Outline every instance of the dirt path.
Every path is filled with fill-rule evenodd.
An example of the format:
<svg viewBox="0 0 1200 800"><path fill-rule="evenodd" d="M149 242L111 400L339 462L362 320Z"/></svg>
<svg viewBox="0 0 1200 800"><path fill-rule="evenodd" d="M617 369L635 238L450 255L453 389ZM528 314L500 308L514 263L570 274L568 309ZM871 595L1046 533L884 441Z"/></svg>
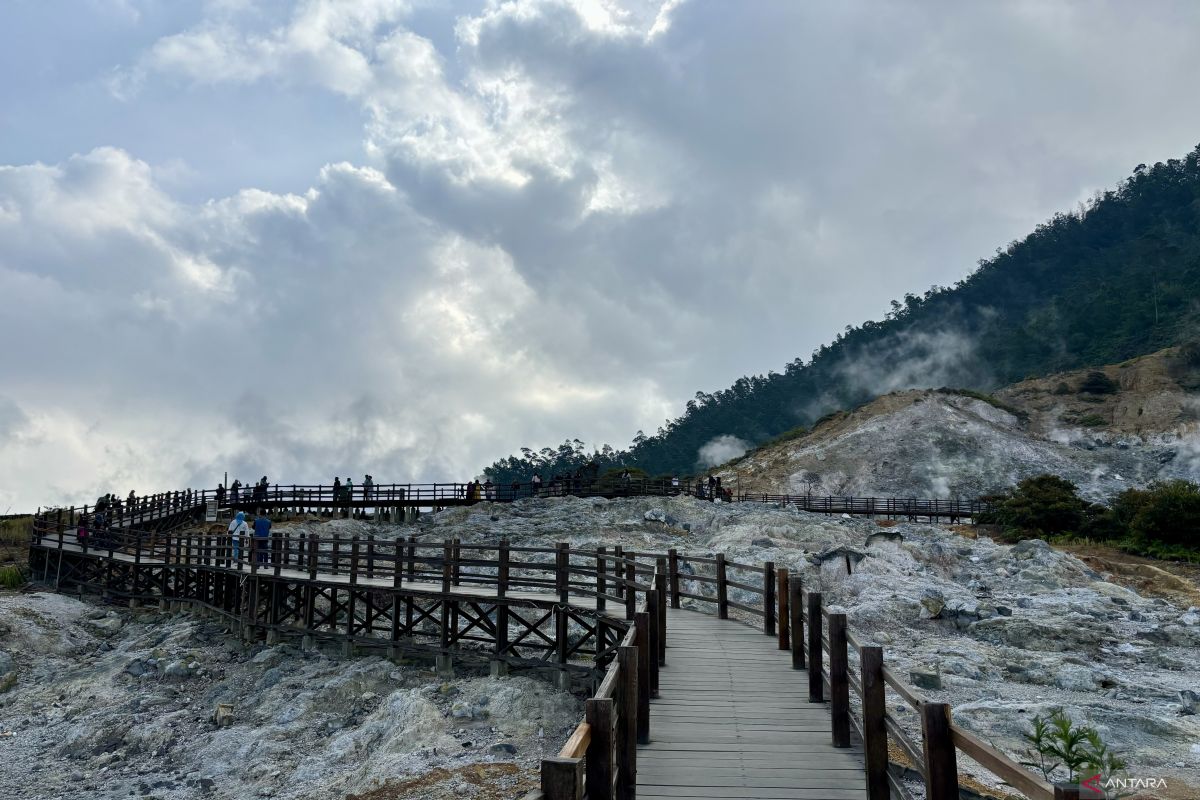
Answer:
<svg viewBox="0 0 1200 800"><path fill-rule="evenodd" d="M1070 545L1059 548L1076 556L1097 571L1112 574L1113 581L1133 589L1142 594L1164 598L1185 608L1200 606L1200 565L1159 560L1128 554L1114 548L1100 545Z"/></svg>

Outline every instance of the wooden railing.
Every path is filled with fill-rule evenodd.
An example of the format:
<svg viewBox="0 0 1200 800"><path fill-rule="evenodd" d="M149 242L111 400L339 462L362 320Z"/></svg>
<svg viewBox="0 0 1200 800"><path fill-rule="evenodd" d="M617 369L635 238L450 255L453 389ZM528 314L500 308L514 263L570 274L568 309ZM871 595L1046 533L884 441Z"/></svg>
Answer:
<svg viewBox="0 0 1200 800"><path fill-rule="evenodd" d="M165 510L204 506L212 502L219 508L239 508L249 510L286 508L340 511L375 509L377 514L388 515L390 509L400 507L440 507L489 501L506 503L533 497L656 497L689 496L712 500L715 496L704 481L632 480L628 482L565 480L546 484L521 483L490 487L459 483L416 483L345 487L326 485L271 485L263 488L243 487L239 490L192 489L117 500L106 512L107 524L119 527L142 523ZM982 500L857 497L721 492L726 501L775 503L814 513L916 519L972 520L990 510L990 505Z"/></svg>
<svg viewBox="0 0 1200 800"><path fill-rule="evenodd" d="M601 631L591 652L569 645L566 615L557 621L553 658L562 662L580 654L593 655L604 671L581 720L557 756L543 760L541 787L530 799L632 798L636 780L636 743L649 740L649 700L657 691L659 667L666 663L667 607L707 608L719 617L751 624L778 639L779 649L790 651L793 669L807 670L810 702L830 702L832 745L849 748L853 731L863 741L869 800L910 797L899 774L906 765L922 777L927 800L959 800L959 752L1032 800L1070 800L1078 797L1078 786L1051 785L952 720L948 704L932 703L885 664L883 648L862 644L850 629L846 615L827 611L821 592L805 592L801 580L769 562L760 566L730 561L722 553L700 556L599 547L591 551L572 550L564 543L553 548L512 546L509 542L467 545L455 539L432 542L401 538L292 536L289 532L269 538L263 549L232 556L232 541L225 535L178 535L179 521L159 530L154 525L203 508L163 501L148 516L151 527L112 529L102 551L111 559L117 551L183 565L200 563L230 570L278 576L297 569L314 581L324 575L348 575L350 585L380 582L394 586L434 582L448 595L453 587L476 584L494 588L498 597L515 590L552 593L566 606L572 597L591 599L601 615L610 602L624 609L625 620L609 619L619 637L609 649ZM34 523L35 546L64 546L81 513L73 508L39 514ZM909 707L919 719L919 736L909 732L895 708ZM889 742L903 753L908 764L891 764ZM191 497L204 503L203 492Z"/></svg>
<svg viewBox="0 0 1200 800"><path fill-rule="evenodd" d="M883 647L862 644L848 628L847 615L826 610L821 592L805 592L799 579L779 570L780 596L788 596L786 615L790 636L780 632L780 647L791 651L793 669L807 669L810 702L830 702L832 739L835 747L850 747L852 727L863 743L869 800L910 799L911 795L897 775L901 770L889 768L889 742L896 745L923 780L926 800L959 800L958 752L963 754L1031 800L1078 800L1078 785L1051 785L976 735L953 722L950 704L931 702L885 664ZM919 719L920 736L914 738L892 709L907 706ZM851 693L858 699L857 709L851 704ZM858 659L848 658L852 651Z"/></svg>

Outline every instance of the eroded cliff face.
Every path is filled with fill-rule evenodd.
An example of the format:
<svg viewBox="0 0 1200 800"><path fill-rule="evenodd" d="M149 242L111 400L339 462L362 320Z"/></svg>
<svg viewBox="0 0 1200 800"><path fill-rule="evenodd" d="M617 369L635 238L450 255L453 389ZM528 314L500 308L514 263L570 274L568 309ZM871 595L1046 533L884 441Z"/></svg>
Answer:
<svg viewBox="0 0 1200 800"><path fill-rule="evenodd" d="M995 392L991 402L968 395L917 389L886 395L854 411L833 416L803 436L755 451L715 471L726 485L753 493L918 497L975 497L1007 488L1024 478L1043 473L1058 474L1076 483L1087 498L1101 501L1124 489L1170 478L1200 479L1200 395L1192 390L1194 376L1172 349L1101 370L1116 384L1113 393L1080 392L1089 372L1085 370L1024 382Z"/></svg>

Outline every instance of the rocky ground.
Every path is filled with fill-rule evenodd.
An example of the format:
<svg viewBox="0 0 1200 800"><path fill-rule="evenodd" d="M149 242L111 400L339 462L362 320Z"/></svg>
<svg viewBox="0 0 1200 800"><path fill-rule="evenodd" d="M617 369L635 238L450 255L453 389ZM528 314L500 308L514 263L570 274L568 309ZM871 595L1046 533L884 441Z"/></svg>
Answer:
<svg viewBox="0 0 1200 800"><path fill-rule="evenodd" d="M581 702L534 679L466 677L443 684L419 666L396 666L378 658L347 659L283 647L243 646L209 619L98 607L58 595L0 594L0 672L16 682L0 699L0 796L18 798L232 797L356 797L366 800L454 797L513 798L534 779L537 760L557 749L581 714ZM1200 797L1200 611L1189 605L1186 585L1160 597L1123 587L1121 580L1036 540L1008 546L937 526L825 517L761 504L712 504L689 498L584 499L564 498L451 509L404 527L349 520L279 523L294 529L418 536L432 540L494 541L506 535L514 544L623 545L645 551L723 552L736 561L785 565L847 613L860 640L884 645L887 659L932 699L952 703L955 719L1014 755L1032 715L1061 706L1077 720L1097 726L1134 776L1170 778L1174 799ZM221 702L232 705L232 724L218 728L212 715Z"/></svg>
<svg viewBox="0 0 1200 800"><path fill-rule="evenodd" d="M1180 373L1172 350L1103 368L1116 390L1105 395L1079 391L1089 371L1083 370L1020 383L996 391L991 402L968 395L928 390L901 391L886 395L851 412L834 415L804 435L759 449L716 470L725 485L751 492L829 495L972 498L1014 486L1020 479L1047 472L1075 481L1083 495L1099 502L1129 487L1172 478L1200 479L1200 403L1191 372Z"/></svg>
<svg viewBox="0 0 1200 800"><path fill-rule="evenodd" d="M604 500L567 499L454 509L421 520L416 530L435 540L457 535L467 540L494 540L503 535L522 545L567 541L579 547L607 544L660 552L670 547L702 556L721 551L734 560L755 564L769 559L802 575L806 587L822 589L830 603L845 610L861 639L885 646L886 658L932 699L952 703L955 719L1013 755L1024 747L1021 737L1033 715L1061 706L1078 721L1099 727L1108 743L1130 763L1130 775L1169 778L1173 798L1200 798L1200 685L1200 611L1178 594L1169 599L1137 593L1072 556L1034 539L1010 546L936 526L824 517L758 503L711 504L689 498Z"/></svg>
<svg viewBox="0 0 1200 800"><path fill-rule="evenodd" d="M535 783L539 759L558 748L583 713L581 701L530 677L437 679L430 670L371 657L350 659L283 646L244 645L211 618L100 606L59 595L41 592L0 595L0 797L13 799L92 798L295 798L360 796L374 800L421 798L515 798Z"/></svg>

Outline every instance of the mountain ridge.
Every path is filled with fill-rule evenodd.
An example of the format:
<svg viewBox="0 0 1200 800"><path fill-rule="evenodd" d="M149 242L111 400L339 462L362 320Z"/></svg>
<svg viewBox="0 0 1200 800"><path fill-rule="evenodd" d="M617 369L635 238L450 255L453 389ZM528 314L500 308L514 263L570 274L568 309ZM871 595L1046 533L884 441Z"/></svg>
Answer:
<svg viewBox="0 0 1200 800"><path fill-rule="evenodd" d="M1026 379L1094 365L1114 364L1188 341L1200 328L1200 149L1199 145L1183 158L1136 168L1128 178L1075 211L1056 214L1022 240L1012 242L951 287L934 287L922 295L908 294L882 320L851 327L815 351L810 360L795 359L778 372L740 378L727 389L711 394L700 392L685 405L684 413L648 437L640 431L626 451L606 445L589 453L579 440L569 440L556 448L522 448L521 455L501 459L484 470L497 483L572 470L592 460L602 467L633 466L652 474L688 474L709 466L700 455L706 445L726 438L752 446L795 427L808 425L829 411L856 407L888 391L950 385L985 391Z"/></svg>

